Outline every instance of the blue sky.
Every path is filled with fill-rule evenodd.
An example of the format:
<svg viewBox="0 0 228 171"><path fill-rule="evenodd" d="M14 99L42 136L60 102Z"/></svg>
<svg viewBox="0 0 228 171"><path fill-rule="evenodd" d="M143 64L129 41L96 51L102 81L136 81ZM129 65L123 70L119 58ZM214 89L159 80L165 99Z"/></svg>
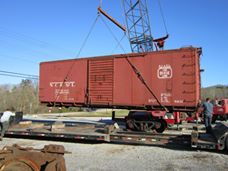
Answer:
<svg viewBox="0 0 228 171"><path fill-rule="evenodd" d="M37 75L39 74L39 63L44 61L75 58L89 30L97 15L97 10L100 0L0 0L0 70ZM167 41L166 45L166 49L174 49L190 45L203 48L203 55L201 59L201 67L206 70L202 75L202 86L204 87L219 84L223 84L228 85L228 51L228 9L228 0L160 0L165 17L166 23L170 37ZM115 54L113 53L124 53L120 48L115 49L117 43L104 24L99 18L85 46L79 57L84 57ZM152 33L155 38L166 35L157 0L148 0L148 7L150 16ZM105 10L119 22L124 24L124 16L121 4L121 0L103 0L102 7ZM3 76L0 76L0 84L15 84L20 83L21 79ZM120 40L123 35L122 31L110 22L106 21L114 34ZM127 38L122 41L122 45L127 52L130 52L130 47Z"/></svg>

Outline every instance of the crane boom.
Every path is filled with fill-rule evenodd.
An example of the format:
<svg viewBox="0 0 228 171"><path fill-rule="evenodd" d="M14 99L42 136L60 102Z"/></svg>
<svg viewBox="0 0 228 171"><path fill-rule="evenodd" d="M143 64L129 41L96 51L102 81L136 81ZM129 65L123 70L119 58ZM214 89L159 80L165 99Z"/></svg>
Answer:
<svg viewBox="0 0 228 171"><path fill-rule="evenodd" d="M98 12L102 14L112 22L125 32L126 30L126 28L119 23L109 15L99 6L98 8Z"/></svg>
<svg viewBox="0 0 228 171"><path fill-rule="evenodd" d="M145 0L122 0L123 4L126 21L128 35L131 47L132 52L149 52L153 51L153 38L151 33L150 22L147 7L147 1Z"/></svg>

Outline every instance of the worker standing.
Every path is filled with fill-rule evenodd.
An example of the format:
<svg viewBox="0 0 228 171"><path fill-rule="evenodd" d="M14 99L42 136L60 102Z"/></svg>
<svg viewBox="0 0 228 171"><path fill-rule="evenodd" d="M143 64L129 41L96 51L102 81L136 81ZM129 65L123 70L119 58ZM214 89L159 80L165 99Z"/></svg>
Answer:
<svg viewBox="0 0 228 171"><path fill-rule="evenodd" d="M9 125L9 121L11 116L15 116L14 112L13 114L9 109L6 109L6 110L1 117L0 121L1 133L1 137L0 138L1 140L4 135L6 131L7 129L8 131Z"/></svg>
<svg viewBox="0 0 228 171"><path fill-rule="evenodd" d="M206 133L211 133L211 129L212 129L211 125L213 112L213 106L211 102L210 103L210 98L206 98L206 100L203 104L202 106L203 108L203 115L206 129Z"/></svg>

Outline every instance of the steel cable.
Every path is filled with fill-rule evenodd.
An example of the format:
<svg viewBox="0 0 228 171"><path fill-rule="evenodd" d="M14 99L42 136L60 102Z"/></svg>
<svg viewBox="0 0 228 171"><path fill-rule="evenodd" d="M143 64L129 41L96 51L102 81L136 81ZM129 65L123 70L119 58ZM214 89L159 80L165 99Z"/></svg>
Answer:
<svg viewBox="0 0 228 171"><path fill-rule="evenodd" d="M129 59L128 54L126 58L125 56L125 58L133 70L134 72L137 76L139 80L143 83L146 88L155 99L157 101L158 105L160 105L167 113L168 111L168 109L163 105L161 103L155 94L148 85L146 81L143 77L139 71L132 63ZM111 34L118 43L121 48L126 55L126 52L124 48L118 40L117 38L110 28L107 24L102 17L101 18L103 22L110 32Z"/></svg>
<svg viewBox="0 0 228 171"><path fill-rule="evenodd" d="M79 56L87 41L89 37L92 32L92 30L93 30L98 19L100 15L98 14L90 29L89 32L86 37L84 41L83 42L82 46L81 46L77 55L76 58L79 57Z"/></svg>
<svg viewBox="0 0 228 171"><path fill-rule="evenodd" d="M82 50L86 44L86 43L94 28L97 22L100 15L98 14L95 19L91 27L90 27L89 31L82 44L82 45L79 50L75 58L75 59L78 58L81 53ZM64 84L67 80L67 79L71 72L75 64L75 60L71 65L65 77L64 76L63 84L61 85L65 85ZM60 94L63 87L64 86L61 86L60 91L59 89L58 93L55 98L54 103L55 103L57 99L58 99Z"/></svg>
<svg viewBox="0 0 228 171"><path fill-rule="evenodd" d="M163 22L166 32L167 36L168 35L168 31L165 19L163 10L161 4L160 0L157 0L159 5L159 10L160 8L161 15Z"/></svg>

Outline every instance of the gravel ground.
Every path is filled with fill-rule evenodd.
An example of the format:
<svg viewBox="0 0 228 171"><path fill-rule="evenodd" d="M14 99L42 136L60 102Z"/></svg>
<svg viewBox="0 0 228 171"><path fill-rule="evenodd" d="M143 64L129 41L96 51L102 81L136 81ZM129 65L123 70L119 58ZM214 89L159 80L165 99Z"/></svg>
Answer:
<svg viewBox="0 0 228 171"><path fill-rule="evenodd" d="M71 154L64 154L67 170L70 171L82 170L88 171L105 170L112 171L124 170L122 171L131 170L149 170L147 171L156 170L171 170L179 171L177 170L210 171L223 171L228 170L228 155L223 153L200 151L195 151L180 149L170 149L158 147L150 146L136 146L130 145L108 144L92 144L72 143L68 143L48 141L30 140L22 139L4 138L2 142L0 142L0 149L6 145L11 145L16 143L21 146L26 147L41 148L45 145L52 144L56 144L63 145L67 151L72 152Z"/></svg>

